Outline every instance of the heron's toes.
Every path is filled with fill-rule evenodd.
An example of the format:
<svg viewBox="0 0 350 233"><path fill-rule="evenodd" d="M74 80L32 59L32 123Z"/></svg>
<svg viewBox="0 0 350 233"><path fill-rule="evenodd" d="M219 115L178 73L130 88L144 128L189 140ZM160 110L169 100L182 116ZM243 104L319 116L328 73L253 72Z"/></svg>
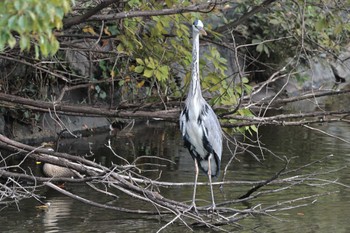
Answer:
<svg viewBox="0 0 350 233"><path fill-rule="evenodd" d="M199 215L199 213L195 204L196 203L192 203L188 209L183 212L195 212L196 215Z"/></svg>
<svg viewBox="0 0 350 233"><path fill-rule="evenodd" d="M214 204L212 205L211 206L207 208L207 213L210 214L218 213L217 208L216 210L216 205Z"/></svg>

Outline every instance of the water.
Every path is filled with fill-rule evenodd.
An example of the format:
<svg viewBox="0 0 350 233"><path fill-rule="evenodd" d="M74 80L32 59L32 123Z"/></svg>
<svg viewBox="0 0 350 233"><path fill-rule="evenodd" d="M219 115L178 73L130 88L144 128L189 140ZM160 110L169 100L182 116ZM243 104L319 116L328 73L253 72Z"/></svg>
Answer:
<svg viewBox="0 0 350 233"><path fill-rule="evenodd" d="M269 178L284 166L284 162L280 160L276 156L291 158L289 169L296 168L329 155L334 155L330 159L305 168L300 171L282 177L315 173L326 173L315 177L350 185L350 175L347 168L331 173L327 172L350 164L350 144L338 139L304 127L270 127L260 127L259 134L261 145L274 152L275 156L267 151L262 154L258 148L251 148L249 153L239 153L233 163L228 170L226 180L243 181L257 181ZM47 198L41 201L52 203L48 211L39 210L35 207L41 203L33 199L28 199L1 210L0 215L0 232L155 232L167 222L157 216L137 215L123 213L94 207L74 200L48 188L41 188L38 193ZM305 182L284 191L261 196L247 203L234 205L235 208L243 209L248 207L262 208L285 201L317 194L321 196L283 206L309 204L298 208L274 212L264 215L253 216L239 221L240 227L230 226L224 229L229 231L250 232L350 232L348 217L350 209L350 195L349 188L338 185L330 185L314 186L324 184L321 180ZM137 160L137 164L146 172L142 174L156 179L160 173L156 171L162 170L160 181L177 182L193 182L193 162L182 142L177 124L158 122L148 124L141 122L130 131L111 138L111 144L116 153L129 161L133 161L141 156L155 156L173 161L172 163L158 159L150 159L145 158ZM65 148L74 154L87 155L103 164L120 163L120 159L112 155L106 145L109 137L108 133L82 139L62 141L61 148ZM115 200L95 192L84 184L67 184L66 189L73 193L100 203L112 202L118 206L136 209L146 204L139 201L135 201L124 195ZM217 202L234 199L246 192L253 185L245 184L224 185L224 195L216 189L215 194ZM343 123L334 123L312 126L343 139L350 141L350 125ZM186 186L161 189L161 193L166 197L180 201L189 201L192 196L192 187ZM206 204L210 199L208 187L202 186L198 189L197 198L205 200L197 202L200 205ZM168 227L165 232L190 231L184 226L178 222ZM231 156L230 151L225 146L222 168L223 170ZM282 186L274 184L263 188L262 190L275 189ZM39 172L31 160L24 166L31 166L34 172ZM162 164L166 167L155 167L149 163ZM200 174L199 181L206 181L206 177ZM322 193L338 191L331 195L321 195ZM253 152L261 161L260 163L251 155ZM208 230L202 229L196 229L200 232ZM243 137L236 138L242 142Z"/></svg>

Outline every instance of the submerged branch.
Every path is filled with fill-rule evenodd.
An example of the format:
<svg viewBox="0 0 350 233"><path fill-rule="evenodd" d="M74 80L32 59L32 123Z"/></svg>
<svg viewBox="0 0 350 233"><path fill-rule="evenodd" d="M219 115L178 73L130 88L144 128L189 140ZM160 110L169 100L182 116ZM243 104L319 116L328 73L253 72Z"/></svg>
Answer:
<svg viewBox="0 0 350 233"><path fill-rule="evenodd" d="M264 215L269 216L270 213L291 209L311 204L307 201L317 196L312 195L282 202L278 205L272 205L261 208L253 207L246 209L232 208L231 204L246 202L264 195L282 192L301 184L322 188L326 185L343 185L337 181L320 178L322 174L335 172L339 170L321 171L324 173L314 173L299 175L293 174L303 169L324 161L324 159L305 165L297 169L287 170L288 160L283 168L269 179L260 181L233 181L217 182L213 185L231 184L256 185L239 198L218 203L215 215L208 211L207 206L197 206L198 214L191 210L188 204L167 198L160 193L159 187L167 188L190 185L194 183L179 183L163 182L135 175L140 169L134 164L129 163L125 166L121 165L115 165L107 167L88 160L82 157L50 151L43 148L32 147L9 139L0 134L0 146L5 149L17 152L16 156L23 155L23 160L32 158L71 168L84 175L86 177L74 178L49 178L27 173L22 169L23 173L19 173L8 171L11 166L4 166L0 168L0 178L7 182L0 182L0 204L7 205L13 203L12 198L35 198L40 201L40 197L34 193L36 189L44 185L80 202L101 208L128 213L158 216L160 214L165 218L172 217L161 229L165 228L175 221L180 221L189 228L204 226L212 229L225 230L220 227L235 222L252 215ZM122 193L132 199L146 203L148 205L142 205L137 209L131 209L106 203L100 203L90 200L58 187L54 182L85 183L100 195L105 195L111 198L117 198ZM36 185L25 187L23 181L30 181ZM6 164L12 155L2 158L2 163ZM9 184L15 182L16 187L11 189ZM200 183L197 185L208 185L208 183ZM264 186L265 190L256 192ZM103 190L97 187L102 184ZM292 203L303 202L303 203L295 205ZM342 187L350 188L344 184ZM287 176L292 172L293 176ZM330 195L330 192L323 195Z"/></svg>

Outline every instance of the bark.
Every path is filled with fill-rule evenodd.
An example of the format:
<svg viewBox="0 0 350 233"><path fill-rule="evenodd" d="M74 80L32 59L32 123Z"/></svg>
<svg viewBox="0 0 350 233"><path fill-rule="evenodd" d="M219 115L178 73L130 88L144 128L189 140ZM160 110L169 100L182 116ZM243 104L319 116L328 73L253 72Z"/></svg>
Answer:
<svg viewBox="0 0 350 233"><path fill-rule="evenodd" d="M180 102L171 102L170 104L172 107L167 110L160 110L162 104L150 104L140 105L128 104L124 106L120 106L116 109L111 109L107 107L97 107L68 104L61 102L56 103L30 99L12 95L0 93L0 106L12 109L21 109L25 108L37 111L46 112L54 112L58 114L83 116L102 117L111 117L153 119L160 119L168 121L177 122L180 111ZM294 126L328 122L345 121L349 121L350 110L340 110L338 111L317 111L308 113L286 114L282 114L269 117L263 116L249 117L237 115L227 115L221 117L223 127L227 128L231 128L255 125L287 125ZM315 94L309 94L302 97L295 97L278 100L276 101L278 104L283 103L292 102L326 96L346 94L350 91L347 90L337 92L330 92ZM236 120L239 122L233 123L228 123L224 120ZM225 109L220 106L217 110L225 111Z"/></svg>
<svg viewBox="0 0 350 233"><path fill-rule="evenodd" d="M177 119L180 112L179 108L175 108L170 110L161 110L152 112L139 110L135 111L119 110L118 109L112 110L106 107L96 107L77 105L64 104L63 102L58 102L56 103L30 99L12 95L0 93L0 106L13 109L21 108L21 109L25 108L37 111L46 112L55 112L59 114L72 115L99 117L101 116L108 117L135 118L160 118L166 120L172 121L175 119Z"/></svg>
<svg viewBox="0 0 350 233"><path fill-rule="evenodd" d="M106 1L102 1L100 4L81 15L65 18L63 21L64 28L70 28L71 26L85 22L87 19L96 14L103 9L111 5L111 4L120 2L122 0L104 0Z"/></svg>

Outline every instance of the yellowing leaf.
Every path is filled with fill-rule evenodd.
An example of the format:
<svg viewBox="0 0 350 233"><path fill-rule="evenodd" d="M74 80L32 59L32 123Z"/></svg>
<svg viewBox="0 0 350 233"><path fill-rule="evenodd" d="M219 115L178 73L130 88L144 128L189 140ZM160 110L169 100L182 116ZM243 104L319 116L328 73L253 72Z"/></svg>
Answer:
<svg viewBox="0 0 350 233"><path fill-rule="evenodd" d="M145 80L143 80L137 83L137 88L139 88L143 87L143 86L145 82Z"/></svg>
<svg viewBox="0 0 350 233"><path fill-rule="evenodd" d="M115 77L115 71L113 70L111 70L110 74L112 79L113 78Z"/></svg>
<svg viewBox="0 0 350 233"><path fill-rule="evenodd" d="M341 24L337 24L334 29L334 33L337 35L339 35L343 30L343 25Z"/></svg>
<svg viewBox="0 0 350 233"><path fill-rule="evenodd" d="M116 48L119 54L120 53L126 53L123 51L125 51L124 47L121 43L119 44L118 44L117 48Z"/></svg>
<svg viewBox="0 0 350 233"><path fill-rule="evenodd" d="M103 30L106 35L111 36L111 34L108 29L108 27L105 27L104 30Z"/></svg>
<svg viewBox="0 0 350 233"><path fill-rule="evenodd" d="M92 34L93 35L97 35L97 34L91 26L88 25L83 28L83 32Z"/></svg>
<svg viewBox="0 0 350 233"><path fill-rule="evenodd" d="M127 76L125 76L124 80L125 78L125 82L130 82L131 78L128 74Z"/></svg>

